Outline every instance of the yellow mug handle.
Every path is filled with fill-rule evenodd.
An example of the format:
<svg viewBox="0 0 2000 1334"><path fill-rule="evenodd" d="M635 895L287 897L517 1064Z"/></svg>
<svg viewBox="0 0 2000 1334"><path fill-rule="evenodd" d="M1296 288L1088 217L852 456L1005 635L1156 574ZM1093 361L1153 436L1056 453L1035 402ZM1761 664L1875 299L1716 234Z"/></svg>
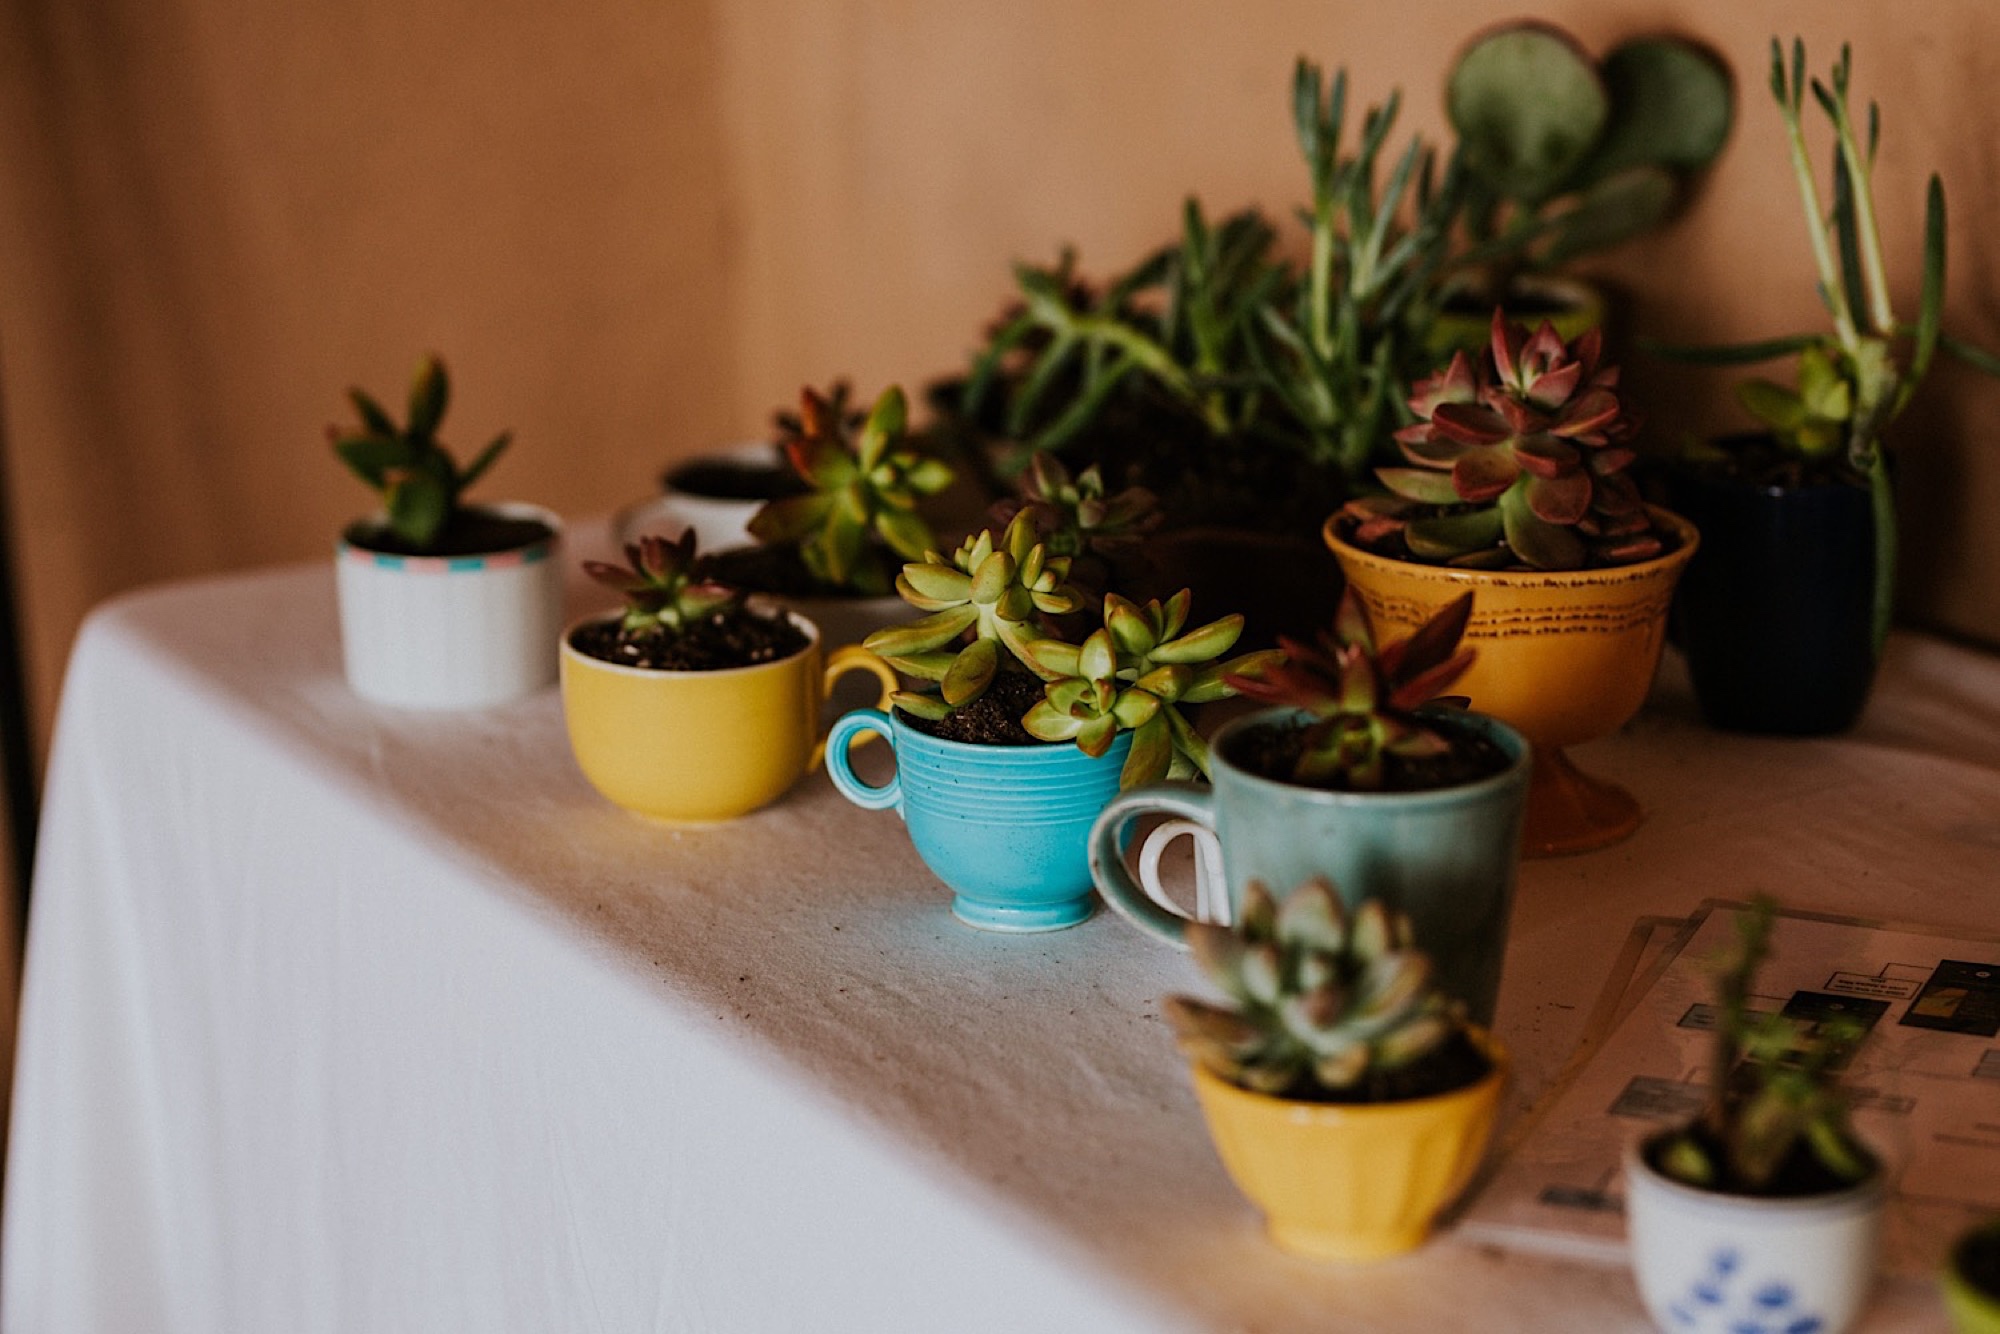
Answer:
<svg viewBox="0 0 2000 1334"><path fill-rule="evenodd" d="M823 674L821 685L823 699L830 696L838 679L856 671L864 671L874 676L882 689L875 707L886 712L890 707L891 696L902 687L893 668L875 654L857 645L844 645L829 655ZM825 743L823 737L815 744L808 771L816 770L823 764ZM873 732L862 732L850 744L850 752L876 738Z"/></svg>

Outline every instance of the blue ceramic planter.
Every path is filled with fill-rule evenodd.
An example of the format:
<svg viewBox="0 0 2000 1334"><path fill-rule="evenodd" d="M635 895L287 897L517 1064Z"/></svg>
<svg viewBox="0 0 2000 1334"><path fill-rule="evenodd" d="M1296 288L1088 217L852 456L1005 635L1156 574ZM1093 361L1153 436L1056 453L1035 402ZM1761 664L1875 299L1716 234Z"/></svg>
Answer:
<svg viewBox="0 0 2000 1334"><path fill-rule="evenodd" d="M1034 932L1064 929L1088 918L1094 909L1087 840L1097 815L1116 794L1131 734L1120 734L1106 755L1094 760L1070 744L991 746L943 740L914 729L896 715L868 708L843 715L829 732L826 749L828 775L841 794L865 809L897 809L923 862L954 892L953 913L970 925L993 931ZM888 784L873 788L856 777L849 763L849 742L867 731L883 736L895 752L896 774Z"/></svg>

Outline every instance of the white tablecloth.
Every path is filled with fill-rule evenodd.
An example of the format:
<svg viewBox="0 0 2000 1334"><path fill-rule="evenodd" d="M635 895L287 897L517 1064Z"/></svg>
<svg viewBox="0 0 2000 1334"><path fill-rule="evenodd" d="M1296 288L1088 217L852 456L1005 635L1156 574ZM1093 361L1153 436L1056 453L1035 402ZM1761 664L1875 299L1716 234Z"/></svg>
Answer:
<svg viewBox="0 0 2000 1334"><path fill-rule="evenodd" d="M0 1320L11 1334L99 1331L686 1331L1641 1330L1628 1274L1479 1248L1446 1236L1411 1257L1360 1270L1313 1265L1274 1251L1216 1163L1157 1002L1197 983L1188 962L1106 914L1068 933L1010 939L960 927L890 813L859 813L815 774L775 807L724 827L685 832L642 824L599 800L569 760L555 691L485 714L407 714L358 702L340 680L330 571L316 566L164 588L111 603L88 623L71 663L50 776L33 906L0 1261ZM2000 874L2000 662L1932 639L1898 638L1870 715L1851 737L1808 742L1728 737L1703 730L1671 684L1623 735L1581 749L1580 761L1636 789L1652 812L1640 834L1614 850L1524 867L1497 1027L1519 1058L1514 1113L1552 1080L1634 918L1767 888L1797 906L1991 929ZM1943 1329L1942 1310L1926 1287L1881 1290L1870 1328Z"/></svg>

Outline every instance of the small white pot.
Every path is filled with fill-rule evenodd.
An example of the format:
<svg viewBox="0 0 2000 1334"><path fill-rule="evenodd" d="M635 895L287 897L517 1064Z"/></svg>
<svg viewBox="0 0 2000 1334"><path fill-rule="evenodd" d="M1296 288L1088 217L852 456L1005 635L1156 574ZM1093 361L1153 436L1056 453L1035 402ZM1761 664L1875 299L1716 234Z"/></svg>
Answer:
<svg viewBox="0 0 2000 1334"><path fill-rule="evenodd" d="M1882 1170L1855 1187L1819 1196L1771 1199L1704 1191L1665 1177L1644 1161L1642 1138L1628 1147L1625 1159L1626 1217L1632 1267L1648 1313L1660 1330L1676 1334L1730 1334L1751 1329L1782 1334L1838 1334L1848 1328L1863 1308L1875 1275L1879 1227L1885 1192Z"/></svg>
<svg viewBox="0 0 2000 1334"><path fill-rule="evenodd" d="M750 468L783 463L783 455L769 442L749 442L682 461L668 473L669 484L662 494L624 509L614 518L614 535L621 547L645 535L655 535L674 540L690 528L695 532L698 551L709 552L756 543L749 529L750 521L766 502L761 499L726 498L675 489L670 483L675 471L703 462Z"/></svg>
<svg viewBox="0 0 2000 1334"><path fill-rule="evenodd" d="M356 693L375 702L403 707L437 709L479 708L506 702L554 683L557 673L556 643L562 621L561 522L555 514L539 507L515 504L482 507L496 515L542 521L552 535L527 547L491 554L442 557L388 555L357 546L342 536L336 554L337 590L346 677Z"/></svg>

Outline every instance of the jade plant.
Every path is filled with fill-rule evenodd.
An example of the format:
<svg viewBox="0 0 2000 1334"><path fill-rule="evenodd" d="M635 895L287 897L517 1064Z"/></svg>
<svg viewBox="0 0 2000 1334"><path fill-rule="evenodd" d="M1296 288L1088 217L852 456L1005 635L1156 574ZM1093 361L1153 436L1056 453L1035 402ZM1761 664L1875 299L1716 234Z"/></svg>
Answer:
<svg viewBox="0 0 2000 1334"><path fill-rule="evenodd" d="M1776 1013L1757 1013L1750 1004L1757 972L1768 953L1775 907L1762 895L1738 918L1737 937L1715 971L1715 1021L1706 1102L1695 1120L1654 1143L1651 1161L1664 1174L1699 1188L1739 1194L1797 1193L1858 1183L1876 1168L1875 1158L1859 1143L1850 1122L1850 1101L1837 1084L1838 1073L1863 1035L1851 1022L1830 1021L1816 1026Z"/></svg>
<svg viewBox="0 0 2000 1334"><path fill-rule="evenodd" d="M1446 755L1452 746L1444 731L1417 711L1424 705L1463 705L1463 699L1442 694L1470 668L1477 651L1459 646L1471 614L1473 595L1470 591L1444 606L1408 637L1378 648L1365 608L1351 587L1342 597L1333 627L1311 644L1280 638L1282 654L1224 682L1242 696L1267 704L1298 709L1309 715L1289 777L1301 783L1357 791L1381 791L1388 779L1391 760L1422 760Z"/></svg>
<svg viewBox="0 0 2000 1334"><path fill-rule="evenodd" d="M1794 39L1788 63L1783 45L1772 39L1769 86L1783 118L1793 176L1800 196L1816 273L1816 290L1831 319L1831 333L1805 333L1727 347L1664 349L1670 356L1716 364L1750 364L1794 355L1798 360L1793 386L1756 378L1739 385L1738 398L1792 458L1869 487L1875 528L1873 634L1878 655L1889 628L1895 583L1896 517L1890 476L1882 446L1883 433L1908 405L1940 346L1988 374L2000 375L2000 359L1941 330L1946 258L1946 205L1941 179L1933 172L1927 185L1921 284L1915 323L1904 322L1894 312L1873 191L1873 172L1879 135L1879 108L1871 102L1863 125L1850 102L1851 52L1845 44L1826 80L1807 77L1804 42ZM1806 136L1804 104L1808 89L1832 130L1832 159L1826 194L1814 172ZM1712 461L1716 446L1697 446L1693 462Z"/></svg>
<svg viewBox="0 0 2000 1334"><path fill-rule="evenodd" d="M449 379L443 362L433 355L421 362L409 390L406 421L399 426L377 400L356 386L348 395L360 418L359 430L328 429L336 454L359 478L380 493L390 530L416 553L431 551L461 511L461 495L490 468L511 441L511 433L501 432L462 469L436 435L449 403Z"/></svg>
<svg viewBox="0 0 2000 1334"><path fill-rule="evenodd" d="M1084 599L1068 581L1070 557L1048 555L1029 514L1022 512L997 541L989 529L969 538L949 560L935 550L905 567L896 584L905 601L930 614L914 622L882 628L863 643L908 677L936 684L936 691L899 691L892 703L910 717L938 725L983 698L1003 674L1025 677L1040 687L1039 696L1019 720L1023 740L1073 741L1089 755L1102 756L1120 731L1134 731L1134 743L1120 776L1125 788L1167 777L1206 775L1206 748L1178 708L1233 694L1221 678L1263 663L1269 654L1250 654L1218 664L1241 633L1242 617L1234 614L1192 630L1186 629L1189 593L1140 607L1113 593L1104 596L1103 623L1080 644L1067 643L1055 629L1055 619L1079 611Z"/></svg>
<svg viewBox="0 0 2000 1334"><path fill-rule="evenodd" d="M1026 732L1043 741L1074 741L1087 755L1103 756L1121 730L1133 732L1133 741L1121 774L1122 789L1167 780L1209 777L1208 746L1180 709L1234 695L1233 680L1267 666L1280 655L1267 650L1220 662L1242 634L1243 616L1234 613L1190 631L1186 627L1192 595L1185 588L1164 603L1152 599L1141 607L1111 592L1103 599L1103 624L1077 645L1046 637L1026 644L1027 664L1045 680L1044 698L1021 719Z"/></svg>
<svg viewBox="0 0 2000 1334"><path fill-rule="evenodd" d="M911 445L906 435L907 407L902 390L894 385L883 391L857 426L848 420L843 384L824 397L810 388L803 390L795 428L784 441L787 456L809 491L769 502L751 519L750 530L762 543L795 546L810 575L822 586L871 595L888 594L897 561L918 559L936 540L918 508L921 501L949 487L955 474L949 465Z"/></svg>
<svg viewBox="0 0 2000 1334"><path fill-rule="evenodd" d="M1474 38L1457 57L1447 81L1446 105L1469 177L1465 220L1471 246L1462 259L1489 263L1501 295L1510 272L1558 266L1654 227L1675 211L1695 178L1720 152L1734 120L1730 72L1712 53L1675 37L1643 37L1622 43L1597 62L1564 30L1538 21L1505 23Z"/></svg>
<svg viewBox="0 0 2000 1334"><path fill-rule="evenodd" d="M690 528L676 540L648 535L625 547L627 565L591 560L583 562L584 571L594 580L618 592L626 603L620 622L621 635L629 639L675 635L743 602L743 593L696 573L696 537Z"/></svg>
<svg viewBox="0 0 2000 1334"><path fill-rule="evenodd" d="M1409 466L1379 468L1375 474L1391 495L1359 498L1346 509L1355 540L1365 545L1390 544L1395 554L1417 561L1477 568L1569 569L1630 563L1658 554L1662 545L1628 470L1637 455L1628 443L1638 422L1618 393L1618 368L1601 364L1602 332L1594 327L1567 345L1546 321L1533 336L1495 309L1489 348L1478 361L1456 352L1447 369L1417 384L1409 405L1417 420L1394 436Z"/></svg>
<svg viewBox="0 0 2000 1334"><path fill-rule="evenodd" d="M1386 1095L1397 1073L1441 1052L1464 1028L1463 1010L1434 987L1432 960L1414 946L1409 918L1370 898L1349 914L1329 881L1316 878L1295 889L1279 905L1261 881L1248 884L1234 927L1192 922L1186 940L1202 972L1230 999L1228 1007L1185 996L1167 997L1166 1012L1185 1054L1223 1080L1250 1091L1301 1100L1375 1100Z"/></svg>

